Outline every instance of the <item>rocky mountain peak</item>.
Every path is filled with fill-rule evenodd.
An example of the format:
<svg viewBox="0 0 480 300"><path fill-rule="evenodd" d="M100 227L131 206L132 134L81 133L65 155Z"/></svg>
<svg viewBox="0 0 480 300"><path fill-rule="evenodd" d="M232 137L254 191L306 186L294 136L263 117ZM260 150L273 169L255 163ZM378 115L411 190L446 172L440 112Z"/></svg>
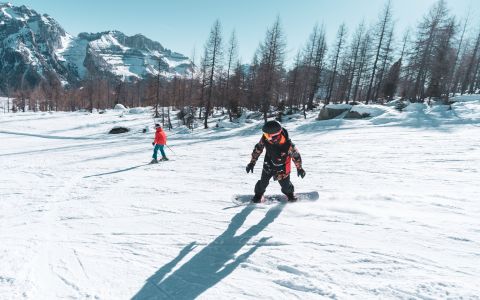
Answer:
<svg viewBox="0 0 480 300"><path fill-rule="evenodd" d="M183 76L192 71L192 64L188 57L165 48L159 43L139 34L128 36L121 32L116 30L94 33L88 33L84 32L75 37L67 33L55 19L46 14L41 14L25 6L15 6L10 3L0 3L0 90L33 87L43 80L56 78L63 84L74 84L87 76L108 76L117 78L121 80L131 80L160 74L165 77Z"/></svg>

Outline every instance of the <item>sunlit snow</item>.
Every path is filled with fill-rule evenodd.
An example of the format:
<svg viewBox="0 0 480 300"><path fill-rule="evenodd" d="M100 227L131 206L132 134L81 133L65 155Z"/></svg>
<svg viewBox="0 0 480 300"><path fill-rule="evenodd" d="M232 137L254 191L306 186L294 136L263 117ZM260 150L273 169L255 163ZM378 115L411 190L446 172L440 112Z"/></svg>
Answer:
<svg viewBox="0 0 480 300"><path fill-rule="evenodd" d="M309 114L306 120L300 115L287 116L283 123L300 152L307 175L302 181L293 170L292 179L297 192L319 191L319 201L285 204L236 206L232 201L233 194L251 194L261 172L261 162L248 176L245 171L253 147L260 137L262 120L243 118L229 127L226 115L216 112L209 129L188 130L173 117L173 131L167 131L170 161L150 166L154 121L149 110L109 111L103 114L80 112L30 113L0 113L0 257L0 299L192 299L393 299L478 299L480 294L480 211L478 183L480 179L480 96L465 96L451 107L412 104L403 112L379 106L361 107L362 111L375 111L374 117L362 120L337 119L317 121L318 110ZM125 126L131 129L129 133L111 136L106 133L114 126ZM272 181L266 191L270 194L281 193L278 184Z"/></svg>

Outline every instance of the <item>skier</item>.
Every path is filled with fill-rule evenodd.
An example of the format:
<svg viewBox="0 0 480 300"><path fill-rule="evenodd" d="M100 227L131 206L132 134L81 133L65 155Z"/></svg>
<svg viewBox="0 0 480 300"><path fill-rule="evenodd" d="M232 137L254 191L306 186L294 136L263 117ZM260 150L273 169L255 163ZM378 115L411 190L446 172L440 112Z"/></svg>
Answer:
<svg viewBox="0 0 480 300"><path fill-rule="evenodd" d="M261 178L256 184L254 190L255 194L251 202L256 203L261 202L262 197L272 177L280 183L282 192L287 196L289 202L295 202L297 199L294 193L294 187L290 180L290 176L291 158L297 169L297 175L304 179L306 173L302 166L302 162L300 154L295 146L289 138L287 130L281 126L279 122L271 120L265 123L262 128L263 134L260 140L255 146L251 156L251 161L246 167L247 174L253 171L256 162L265 147L266 151Z"/></svg>
<svg viewBox="0 0 480 300"><path fill-rule="evenodd" d="M162 128L160 124L155 124L156 131L154 141L153 140L152 144L154 147L151 164L152 163L158 163L157 156L157 152L159 149L162 155L162 159L160 160L167 161L168 159L165 154L164 150L164 146L166 145L167 140L166 135Z"/></svg>

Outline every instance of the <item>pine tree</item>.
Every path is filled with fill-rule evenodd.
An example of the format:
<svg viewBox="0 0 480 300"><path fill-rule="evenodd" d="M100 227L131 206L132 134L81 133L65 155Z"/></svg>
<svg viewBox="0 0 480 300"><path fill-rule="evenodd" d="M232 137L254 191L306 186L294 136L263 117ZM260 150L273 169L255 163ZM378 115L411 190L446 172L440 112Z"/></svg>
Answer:
<svg viewBox="0 0 480 300"><path fill-rule="evenodd" d="M385 73L391 62L392 58L391 51L392 53L393 33L393 26L392 26L390 31L387 36L387 40L385 44L384 48L382 48L382 53L381 57L382 61L381 67L378 74L378 78L373 99L378 99L380 95L379 94L384 83L384 81Z"/></svg>
<svg viewBox="0 0 480 300"><path fill-rule="evenodd" d="M339 59L343 49L346 38L346 27L345 23L342 23L339 28L337 34L337 39L335 45L335 51L333 55L331 64L332 68L332 74L330 78L325 104L329 104L332 96L336 78Z"/></svg>
<svg viewBox="0 0 480 300"><path fill-rule="evenodd" d="M426 88L428 81L431 77L433 58L440 55L434 51L441 49L435 46L439 41L440 33L445 26L449 22L448 15L448 11L444 0L440 0L433 5L433 6L417 28L417 33L413 48L410 54L410 68L412 72L414 83L413 88L409 90L409 95L411 99L422 101L426 96Z"/></svg>
<svg viewBox="0 0 480 300"><path fill-rule="evenodd" d="M464 92L472 93L474 92L473 88L474 86L475 78L477 70L478 71L475 66L477 65L476 61L478 60L477 55L479 51L480 43L480 31L479 31L475 44L473 51L470 57L466 72L465 77L462 83L462 87L461 91L463 95Z"/></svg>
<svg viewBox="0 0 480 300"><path fill-rule="evenodd" d="M313 109L313 102L315 95L319 89L321 84L322 74L324 70L325 62L325 58L327 51L327 46L325 32L325 27L322 25L317 35L317 39L315 52L314 56L312 77L311 78L309 91L310 93L308 97L308 102L307 109Z"/></svg>
<svg viewBox="0 0 480 300"><path fill-rule="evenodd" d="M213 25L211 30L210 35L205 45L204 67L206 72L206 85L207 89L206 94L205 110L204 119L204 128L208 128L208 119L211 112L212 106L213 96L214 90L214 86L217 74L221 68L221 62L223 54L222 43L221 29L221 25L218 19Z"/></svg>
<svg viewBox="0 0 480 300"><path fill-rule="evenodd" d="M361 46L365 33L365 24L362 20L362 23L357 28L353 38L352 43L350 47L350 65L349 69L350 73L348 75L348 89L346 97L347 103L351 98L352 88L354 84L354 80L355 76L360 76L359 72L360 68L360 60Z"/></svg>
<svg viewBox="0 0 480 300"><path fill-rule="evenodd" d="M366 104L370 101L373 94L373 85L375 78L378 65L377 65L380 58L380 51L384 45L384 41L386 36L390 30L392 19L392 11L391 0L388 0L385 6L379 21L377 37L378 41L376 49L376 52L374 60L368 88L366 98Z"/></svg>
<svg viewBox="0 0 480 300"><path fill-rule="evenodd" d="M278 16L272 27L267 30L264 40L259 49L260 59L257 81L259 86L261 99L261 111L263 114L265 122L267 121L268 114L271 104L278 98L282 83L281 81L283 73L284 56L286 44L284 34L280 23L280 19Z"/></svg>
<svg viewBox="0 0 480 300"><path fill-rule="evenodd" d="M368 66L370 62L370 55L369 57L371 43L370 42L371 36L370 32L366 32L362 40L360 47L359 61L358 72L356 76L355 85L353 93L353 101L361 100L362 99L361 95L363 90L364 83L368 80L367 76Z"/></svg>
<svg viewBox="0 0 480 300"><path fill-rule="evenodd" d="M227 61L226 80L225 95L227 103L228 109L229 119L231 123L232 120L232 101L230 98L232 92L231 90L230 81L231 73L238 56L238 44L235 32L233 30L228 44L227 54L228 56Z"/></svg>
<svg viewBox="0 0 480 300"><path fill-rule="evenodd" d="M469 20L469 13L468 13L466 18L465 19L462 31L458 45L458 46L455 50L455 57L452 68L453 70L452 74L449 76L448 85L449 90L446 96L447 96L447 101L450 94L450 93L454 96L458 85L459 79L458 72L459 70L458 65L460 54L464 40L464 37ZM453 84L451 83L454 82Z"/></svg>

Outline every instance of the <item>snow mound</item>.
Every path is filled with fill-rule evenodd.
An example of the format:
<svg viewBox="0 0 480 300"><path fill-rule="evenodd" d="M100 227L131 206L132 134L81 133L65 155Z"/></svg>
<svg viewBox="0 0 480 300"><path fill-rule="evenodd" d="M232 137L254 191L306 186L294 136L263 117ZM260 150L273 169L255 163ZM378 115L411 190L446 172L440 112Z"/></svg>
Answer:
<svg viewBox="0 0 480 300"><path fill-rule="evenodd" d="M149 111L149 109L148 108L140 107L135 107L137 108L133 108L129 109L128 113L131 114L142 114Z"/></svg>
<svg viewBox="0 0 480 300"><path fill-rule="evenodd" d="M216 127L221 128L235 128L239 127L239 124L237 123L231 122L227 119L225 120L221 120L217 122Z"/></svg>
<svg viewBox="0 0 480 300"><path fill-rule="evenodd" d="M451 100L456 101L464 102L473 101L480 101L480 94L464 94L466 95L461 95L451 98Z"/></svg>
<svg viewBox="0 0 480 300"><path fill-rule="evenodd" d="M263 118L263 114L260 112L253 112L249 111L245 113L246 117L246 119L257 120L259 120Z"/></svg>
<svg viewBox="0 0 480 300"><path fill-rule="evenodd" d="M351 108L351 111L357 112L362 115L367 114L371 117L377 117L390 111L391 111L391 108L385 106L379 105L370 105L358 104L360 105L356 105Z"/></svg>
<svg viewBox="0 0 480 300"><path fill-rule="evenodd" d="M326 120L335 118L358 119L373 117L378 117L392 110L390 107L379 105L369 105L359 104L355 105L345 104L328 104L320 111L319 120Z"/></svg>
<svg viewBox="0 0 480 300"><path fill-rule="evenodd" d="M427 105L423 103L410 103L404 110L407 112L411 112L422 113L427 107Z"/></svg>
<svg viewBox="0 0 480 300"><path fill-rule="evenodd" d="M114 108L114 110L119 111L125 111L127 110L125 106L121 104L116 104Z"/></svg>
<svg viewBox="0 0 480 300"><path fill-rule="evenodd" d="M178 131L177 130L175 134L191 134L192 132L192 130L187 128L188 127L184 127L180 128Z"/></svg>
<svg viewBox="0 0 480 300"><path fill-rule="evenodd" d="M458 117L464 120L468 123L480 123L480 98L479 100L467 102L457 102L452 104L452 108Z"/></svg>

